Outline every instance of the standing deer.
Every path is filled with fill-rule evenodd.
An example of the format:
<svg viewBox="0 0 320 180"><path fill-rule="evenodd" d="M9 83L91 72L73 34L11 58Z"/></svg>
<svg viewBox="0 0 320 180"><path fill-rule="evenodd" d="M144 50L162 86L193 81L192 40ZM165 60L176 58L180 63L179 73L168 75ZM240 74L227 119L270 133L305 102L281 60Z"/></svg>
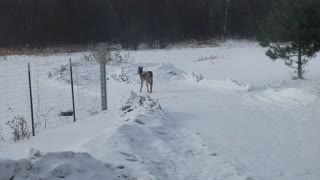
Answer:
<svg viewBox="0 0 320 180"><path fill-rule="evenodd" d="M153 81L153 72L151 71L147 71L143 72L143 66L140 67L139 65L138 69L138 73L140 76L141 84L140 93L142 90L144 80L145 82L146 80L147 91L150 93L152 93ZM150 92L149 90L148 83L150 86Z"/></svg>

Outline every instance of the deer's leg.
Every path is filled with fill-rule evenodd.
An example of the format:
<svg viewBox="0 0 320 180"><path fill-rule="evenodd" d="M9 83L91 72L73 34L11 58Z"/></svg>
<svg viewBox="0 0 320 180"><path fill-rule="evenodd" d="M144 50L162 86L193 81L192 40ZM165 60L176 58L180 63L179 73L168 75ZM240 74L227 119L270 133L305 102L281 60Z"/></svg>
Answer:
<svg viewBox="0 0 320 180"><path fill-rule="evenodd" d="M146 81L147 91L149 93L148 81Z"/></svg>
<svg viewBox="0 0 320 180"><path fill-rule="evenodd" d="M141 84L140 93L142 90L143 84L143 80L141 80Z"/></svg>
<svg viewBox="0 0 320 180"><path fill-rule="evenodd" d="M153 80L151 78L150 83L150 93L152 93L153 84Z"/></svg>

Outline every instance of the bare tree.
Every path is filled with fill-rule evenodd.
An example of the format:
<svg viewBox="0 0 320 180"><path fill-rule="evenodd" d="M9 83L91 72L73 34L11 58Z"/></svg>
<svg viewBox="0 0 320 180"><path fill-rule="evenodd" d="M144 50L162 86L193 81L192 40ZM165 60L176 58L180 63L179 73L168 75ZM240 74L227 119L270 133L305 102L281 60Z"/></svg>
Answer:
<svg viewBox="0 0 320 180"><path fill-rule="evenodd" d="M224 24L223 33L224 39L227 35L228 31L227 27L228 27L229 10L229 9L231 5L231 0L226 0L225 14L224 19Z"/></svg>

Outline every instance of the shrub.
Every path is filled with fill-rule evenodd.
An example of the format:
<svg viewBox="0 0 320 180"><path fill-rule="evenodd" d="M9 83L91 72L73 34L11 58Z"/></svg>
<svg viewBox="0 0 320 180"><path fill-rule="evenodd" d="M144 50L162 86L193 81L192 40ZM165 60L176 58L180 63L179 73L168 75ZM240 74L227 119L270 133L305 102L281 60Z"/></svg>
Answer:
<svg viewBox="0 0 320 180"><path fill-rule="evenodd" d="M22 140L30 137L31 133L29 130L28 124L27 123L23 116L15 116L12 121L7 121L6 124L13 130L12 135L13 133L13 140L16 141Z"/></svg>

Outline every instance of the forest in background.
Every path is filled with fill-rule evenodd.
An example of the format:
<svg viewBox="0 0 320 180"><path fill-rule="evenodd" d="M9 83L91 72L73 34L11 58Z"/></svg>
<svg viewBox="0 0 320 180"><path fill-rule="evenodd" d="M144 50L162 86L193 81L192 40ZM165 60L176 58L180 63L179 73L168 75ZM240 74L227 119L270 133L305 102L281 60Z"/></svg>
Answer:
<svg viewBox="0 0 320 180"><path fill-rule="evenodd" d="M164 43L174 43L192 39L197 40L204 40L212 38L228 37L231 38L250 38L254 37L257 31L257 24L262 21L269 13L272 8L272 0L141 0L137 1L131 0L1 0L0 5L0 20L1 24L0 33L0 47L41 47L54 46L66 44L84 44L102 42L120 43L129 47L134 46L142 42L151 44L155 42Z"/></svg>

